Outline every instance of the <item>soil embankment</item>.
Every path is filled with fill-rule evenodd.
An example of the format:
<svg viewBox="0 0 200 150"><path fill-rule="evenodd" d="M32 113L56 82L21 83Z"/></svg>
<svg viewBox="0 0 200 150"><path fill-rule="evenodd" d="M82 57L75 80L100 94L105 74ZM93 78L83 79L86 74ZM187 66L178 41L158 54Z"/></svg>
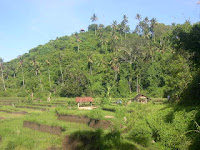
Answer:
<svg viewBox="0 0 200 150"><path fill-rule="evenodd" d="M69 122L82 123L86 124L91 127L94 128L101 128L106 129L110 127L111 125L111 123L107 120L102 120L92 119L85 116L68 115L58 115L58 120L61 120Z"/></svg>
<svg viewBox="0 0 200 150"><path fill-rule="evenodd" d="M31 128L31 129L43 132L45 132L57 135L61 135L61 133L65 130L60 127L54 126L52 126L44 125L28 121L24 121L23 123L23 127Z"/></svg>
<svg viewBox="0 0 200 150"><path fill-rule="evenodd" d="M78 150L78 147L77 147L80 143L80 141L76 139L72 139L70 136L66 136L63 141L62 144L62 149L65 150Z"/></svg>
<svg viewBox="0 0 200 150"><path fill-rule="evenodd" d="M110 108L103 108L102 110L113 112L117 111L114 109L110 109L112 108L108 109Z"/></svg>
<svg viewBox="0 0 200 150"><path fill-rule="evenodd" d="M43 111L46 111L50 109L35 107L22 106L16 106L16 108L24 108L35 109Z"/></svg>
<svg viewBox="0 0 200 150"><path fill-rule="evenodd" d="M69 115L58 115L58 120L63 120L64 121L71 122L82 123L87 124L90 120L88 117L84 116Z"/></svg>
<svg viewBox="0 0 200 150"><path fill-rule="evenodd" d="M23 111L17 111L19 112L15 111L17 112L13 112L5 110L0 110L0 112L4 112L14 114L29 114L27 112Z"/></svg>

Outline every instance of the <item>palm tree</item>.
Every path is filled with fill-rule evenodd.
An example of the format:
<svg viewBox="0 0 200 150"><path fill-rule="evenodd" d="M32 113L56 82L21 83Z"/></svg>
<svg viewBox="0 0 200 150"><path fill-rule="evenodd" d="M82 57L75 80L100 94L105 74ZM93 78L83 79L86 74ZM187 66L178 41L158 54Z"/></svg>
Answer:
<svg viewBox="0 0 200 150"><path fill-rule="evenodd" d="M50 69L50 63L47 59L46 62L46 63L48 67L48 71L49 81L49 86L51 89L51 82Z"/></svg>
<svg viewBox="0 0 200 150"><path fill-rule="evenodd" d="M140 14L137 14L135 18L139 21L139 22L136 27L135 32L139 34L141 33L141 27L143 23L141 20L142 18Z"/></svg>
<svg viewBox="0 0 200 150"><path fill-rule="evenodd" d="M38 76L38 78L40 83L40 87L43 92L42 80L41 79L41 66L40 62L38 62L35 58L35 56L32 61L33 61L33 66L35 69L35 75ZM39 73L39 76L38 75Z"/></svg>
<svg viewBox="0 0 200 150"><path fill-rule="evenodd" d="M103 29L104 27L103 23L102 25L101 23L99 26L99 29Z"/></svg>
<svg viewBox="0 0 200 150"><path fill-rule="evenodd" d="M36 71L37 69L37 75L39 72L39 76L38 76L40 83L41 90L43 91L43 89L41 77L41 64L38 62L36 62L37 66L36 64L37 68Z"/></svg>
<svg viewBox="0 0 200 150"><path fill-rule="evenodd" d="M5 92L6 91L6 87L3 74L3 60L4 59L0 58L0 63L1 71L2 79Z"/></svg>
<svg viewBox="0 0 200 150"><path fill-rule="evenodd" d="M95 13L94 13L92 17L89 19L93 20L91 21L94 22L98 20L98 18ZM97 30L95 26L95 37L96 35L96 30Z"/></svg>
<svg viewBox="0 0 200 150"><path fill-rule="evenodd" d="M128 21L128 17L125 15L124 14L122 24L124 27L125 38L126 40L126 29Z"/></svg>
<svg viewBox="0 0 200 150"><path fill-rule="evenodd" d="M78 53L79 51L79 45L80 41L81 41L77 32L76 31L75 35L78 48Z"/></svg>
<svg viewBox="0 0 200 150"><path fill-rule="evenodd" d="M150 37L150 31L149 22L150 22L148 18L149 17L145 17L143 21L143 25L142 23L143 27L142 25L143 29L143 31L145 38L146 36L148 40Z"/></svg>
<svg viewBox="0 0 200 150"><path fill-rule="evenodd" d="M114 32L117 28L117 21L115 19L112 24L112 28Z"/></svg>
<svg viewBox="0 0 200 150"><path fill-rule="evenodd" d="M115 71L115 80L117 81L119 69L120 69L120 65L117 57L114 57L111 62L111 66L114 71Z"/></svg>
<svg viewBox="0 0 200 150"><path fill-rule="evenodd" d="M61 75L62 79L62 84L64 82L63 73L61 64L62 58L62 56L60 52L59 55L59 63Z"/></svg>
<svg viewBox="0 0 200 150"><path fill-rule="evenodd" d="M19 58L19 68L21 68L23 81L23 86L25 89L25 81L23 67L23 60L22 56L17 57Z"/></svg>
<svg viewBox="0 0 200 150"><path fill-rule="evenodd" d="M150 21L150 26L151 36L154 37L154 42L155 40L154 29L157 21L156 18L152 18Z"/></svg>
<svg viewBox="0 0 200 150"><path fill-rule="evenodd" d="M89 68L90 70L90 75L92 75L92 68L93 60L92 56L94 55L90 54L87 59Z"/></svg>
<svg viewBox="0 0 200 150"><path fill-rule="evenodd" d="M140 14L137 14L136 17L136 19L140 22L142 18Z"/></svg>

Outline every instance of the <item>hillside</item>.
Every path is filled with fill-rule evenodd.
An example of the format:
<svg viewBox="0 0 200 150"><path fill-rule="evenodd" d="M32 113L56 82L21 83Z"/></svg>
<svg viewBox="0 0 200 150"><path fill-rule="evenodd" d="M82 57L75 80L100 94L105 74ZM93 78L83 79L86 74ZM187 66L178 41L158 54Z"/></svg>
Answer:
<svg viewBox="0 0 200 150"><path fill-rule="evenodd" d="M188 86L197 75L199 66L199 59L198 42L194 43L199 36L198 32L194 32L195 29L200 27L199 23L192 25L188 22L182 25L165 25L157 22L154 18L150 20L146 18L138 20L138 24L132 33L125 19L119 24L114 21L112 25L108 26L93 24L89 26L86 32L75 33L70 36L59 37L54 40L50 40L47 44L40 45L32 49L27 53L7 63L1 63L1 72L0 89L1 91L0 96L27 96L31 94L36 98L45 99L50 96L72 97L79 96L108 97L131 97L138 93L143 93L152 97L166 97L170 95L176 100L184 97L184 91L188 91ZM192 49L188 48L191 42L187 41L187 37L194 37ZM197 92L199 87L195 81L195 85L190 85L189 88L195 88ZM197 99L194 103L200 103ZM194 80L199 81L198 77Z"/></svg>

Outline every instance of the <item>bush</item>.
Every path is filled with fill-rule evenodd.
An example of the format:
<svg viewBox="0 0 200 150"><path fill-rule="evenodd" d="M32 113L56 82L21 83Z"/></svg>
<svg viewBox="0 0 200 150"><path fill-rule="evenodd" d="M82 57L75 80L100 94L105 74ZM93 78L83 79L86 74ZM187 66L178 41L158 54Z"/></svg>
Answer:
<svg viewBox="0 0 200 150"><path fill-rule="evenodd" d="M152 131L148 125L145 120L143 120L137 119L139 120L135 120L133 125L132 128L132 129L129 134L131 140L134 140L132 141L139 143L137 144L141 144L141 145L146 147L149 146L152 140Z"/></svg>
<svg viewBox="0 0 200 150"><path fill-rule="evenodd" d="M100 109L95 109L91 110L88 114L88 116L89 118L101 120L104 116L103 111Z"/></svg>

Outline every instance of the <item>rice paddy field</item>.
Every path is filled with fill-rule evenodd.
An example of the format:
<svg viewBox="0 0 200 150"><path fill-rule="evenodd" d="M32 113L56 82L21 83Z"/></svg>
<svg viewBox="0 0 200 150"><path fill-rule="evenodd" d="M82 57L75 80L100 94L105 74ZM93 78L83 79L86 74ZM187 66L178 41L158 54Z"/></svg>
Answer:
<svg viewBox="0 0 200 150"><path fill-rule="evenodd" d="M94 109L88 110L78 109L75 98L52 98L51 102L36 100L29 104L26 98L14 97L0 97L0 149L5 150L75 150L73 149L84 150L115 150L122 149L135 150L170 149L198 149L200 145L200 129L198 125L200 114L200 107L186 107L168 104L166 99L153 99L146 104L133 102L128 104L129 99L115 99L110 99L108 103L104 98L96 98L92 104ZM91 105L86 103L80 105L81 108L90 106ZM122 103L117 103L118 100L122 100Z"/></svg>

